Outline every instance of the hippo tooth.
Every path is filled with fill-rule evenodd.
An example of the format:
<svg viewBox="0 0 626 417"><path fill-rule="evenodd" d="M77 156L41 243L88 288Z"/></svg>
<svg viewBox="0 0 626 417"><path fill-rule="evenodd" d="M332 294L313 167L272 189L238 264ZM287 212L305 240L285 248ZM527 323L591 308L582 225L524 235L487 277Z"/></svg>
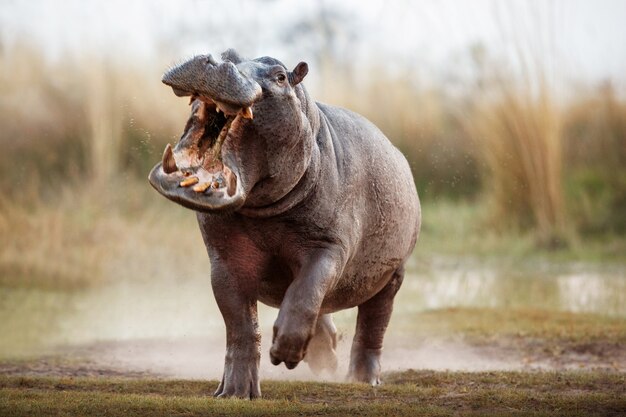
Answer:
<svg viewBox="0 0 626 417"><path fill-rule="evenodd" d="M196 185L192 188L193 190L194 191L198 193L202 193L206 191L211 185L211 183L207 182L203 183L201 183Z"/></svg>
<svg viewBox="0 0 626 417"><path fill-rule="evenodd" d="M173 157L172 149L170 144L168 143L165 148L162 159L162 168L165 173L168 174L172 173L178 170L177 166Z"/></svg>
<svg viewBox="0 0 626 417"><path fill-rule="evenodd" d="M221 112L220 111L219 105L216 103L216 108L215 108L217 113Z"/></svg>
<svg viewBox="0 0 626 417"><path fill-rule="evenodd" d="M188 187L192 185L196 184L199 182L199 178L195 176L191 177L190 177L180 182L180 186L183 187Z"/></svg>
<svg viewBox="0 0 626 417"><path fill-rule="evenodd" d="M251 107L250 108L249 106L242 109L242 114L244 118L249 119L253 119L253 115Z"/></svg>
<svg viewBox="0 0 626 417"><path fill-rule="evenodd" d="M206 120L207 114L207 108L206 104L202 101L200 101L196 114L197 117L199 122L203 122Z"/></svg>
<svg viewBox="0 0 626 417"><path fill-rule="evenodd" d="M237 182L235 174L232 171L228 166L224 165L224 175L227 188L227 194L231 197L235 194Z"/></svg>

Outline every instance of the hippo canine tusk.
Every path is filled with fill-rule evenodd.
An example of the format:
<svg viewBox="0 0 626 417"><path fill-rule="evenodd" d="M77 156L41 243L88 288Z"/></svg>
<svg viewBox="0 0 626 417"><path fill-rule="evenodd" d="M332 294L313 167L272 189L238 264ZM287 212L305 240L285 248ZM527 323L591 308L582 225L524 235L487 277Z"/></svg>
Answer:
<svg viewBox="0 0 626 417"><path fill-rule="evenodd" d="M172 149L170 144L168 143L165 148L162 159L162 168L165 173L168 174L175 172L179 169L178 168L173 157Z"/></svg>
<svg viewBox="0 0 626 417"><path fill-rule="evenodd" d="M250 106L243 108L241 112L244 118L249 119L253 119L253 114L252 110Z"/></svg>

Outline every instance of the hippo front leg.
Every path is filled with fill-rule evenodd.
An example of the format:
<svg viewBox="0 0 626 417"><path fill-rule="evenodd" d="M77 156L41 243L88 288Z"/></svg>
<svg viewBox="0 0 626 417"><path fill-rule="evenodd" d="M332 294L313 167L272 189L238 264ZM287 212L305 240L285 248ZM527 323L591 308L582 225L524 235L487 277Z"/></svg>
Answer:
<svg viewBox="0 0 626 417"><path fill-rule="evenodd" d="M226 325L227 341L224 371L221 382L214 396L219 397L236 397L253 399L261 396L259 380L260 348L261 336L258 327L257 302L252 291L247 291L235 277L231 276L218 266L213 266L211 279L214 295Z"/></svg>
<svg viewBox="0 0 626 417"><path fill-rule="evenodd" d="M284 361L287 368L292 370L304 358L308 344L315 332L318 317L322 303L327 292L335 283L342 265L339 256L329 250L320 250L308 256L298 273L286 292L274 325L273 334L273 343L270 352L271 361L275 366Z"/></svg>

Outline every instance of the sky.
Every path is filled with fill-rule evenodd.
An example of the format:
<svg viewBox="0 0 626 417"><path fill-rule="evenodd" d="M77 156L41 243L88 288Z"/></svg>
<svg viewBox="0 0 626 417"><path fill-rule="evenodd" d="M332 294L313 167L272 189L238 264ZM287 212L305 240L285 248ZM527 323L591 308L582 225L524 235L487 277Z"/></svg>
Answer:
<svg viewBox="0 0 626 417"><path fill-rule="evenodd" d="M209 52L217 53L232 46L249 56L273 55L294 66L300 60L315 61L321 52L333 48L333 57L350 59L357 66L373 63L389 67L408 67L431 75L445 72L461 64L458 59L471 45L482 44L491 53L505 57L513 53L516 45L523 45L558 69L559 74L573 80L594 81L610 78L623 85L626 69L626 0L507 0L420 0L377 1L275 0L254 1L240 0L183 0L175 1L119 0L100 1L78 0L51 1L45 0L3 0L0 6L0 39L6 47L23 40L43 46L46 55L50 60L61 59L66 53L79 55L84 51L95 52L118 59L139 59L174 60L180 57ZM334 41L330 45L324 35L325 31L332 31Z"/></svg>

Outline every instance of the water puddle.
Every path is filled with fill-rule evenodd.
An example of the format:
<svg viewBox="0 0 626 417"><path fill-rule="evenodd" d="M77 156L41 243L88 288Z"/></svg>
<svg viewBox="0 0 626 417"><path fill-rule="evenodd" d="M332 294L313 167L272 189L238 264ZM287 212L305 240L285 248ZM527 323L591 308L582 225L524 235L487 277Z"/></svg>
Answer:
<svg viewBox="0 0 626 417"><path fill-rule="evenodd" d="M427 267L412 265L400 291L398 298L397 308L406 311L417 311L450 307L532 308L581 313L594 313L622 317L626 317L626 269L617 265L605 266L573 263L560 265L546 264L509 267L497 266L482 266L478 263L470 261L457 262L453 260L443 258L433 260Z"/></svg>

